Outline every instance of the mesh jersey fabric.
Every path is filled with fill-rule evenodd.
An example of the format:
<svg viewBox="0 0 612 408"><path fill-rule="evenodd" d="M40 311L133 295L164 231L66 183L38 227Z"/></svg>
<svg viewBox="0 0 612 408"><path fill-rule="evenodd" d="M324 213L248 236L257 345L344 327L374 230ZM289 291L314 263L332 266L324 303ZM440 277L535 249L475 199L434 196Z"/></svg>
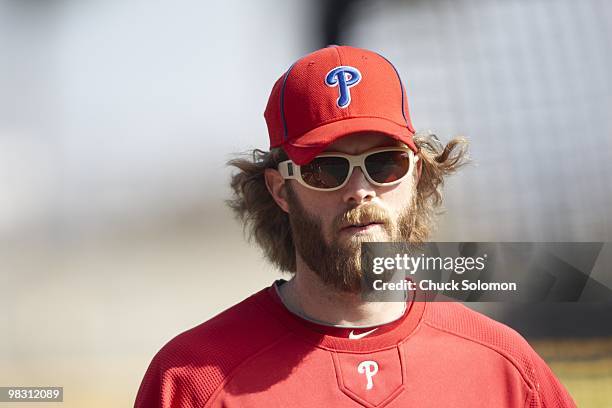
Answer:
<svg viewBox="0 0 612 408"><path fill-rule="evenodd" d="M418 296L408 306L403 317L357 340L348 338L343 331L309 322L294 315L283 306L273 285L253 295L206 322L179 335L167 343L153 358L141 383L135 403L136 408L269 407L300 407L323 406L346 407L523 407L536 408L575 407L575 403L544 362L517 332L456 302L427 302Z"/></svg>

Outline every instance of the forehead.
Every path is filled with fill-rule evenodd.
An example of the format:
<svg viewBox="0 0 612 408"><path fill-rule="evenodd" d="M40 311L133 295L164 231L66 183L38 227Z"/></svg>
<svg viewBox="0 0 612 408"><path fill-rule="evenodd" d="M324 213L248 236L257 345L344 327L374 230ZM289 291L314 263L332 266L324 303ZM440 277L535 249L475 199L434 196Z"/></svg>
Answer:
<svg viewBox="0 0 612 408"><path fill-rule="evenodd" d="M340 152L348 154L358 154L373 148L391 146L404 146L403 143L384 134L372 132L362 132L345 136L331 144L324 150L327 152Z"/></svg>

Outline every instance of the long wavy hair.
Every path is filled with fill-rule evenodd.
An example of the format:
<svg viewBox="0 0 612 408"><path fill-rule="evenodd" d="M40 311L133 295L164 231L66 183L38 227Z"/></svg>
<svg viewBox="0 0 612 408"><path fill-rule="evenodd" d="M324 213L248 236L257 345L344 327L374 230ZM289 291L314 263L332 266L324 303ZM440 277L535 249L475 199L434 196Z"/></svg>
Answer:
<svg viewBox="0 0 612 408"><path fill-rule="evenodd" d="M288 159L286 153L280 148L275 148L268 151L256 149L226 163L239 170L231 175L232 198L226 201L243 227L249 241L255 241L262 249L267 259L280 270L292 273L296 273L296 254L288 215L276 203L267 189L264 174L266 169L276 169L279 163ZM454 138L445 145L432 133L416 133L414 137L422 167L416 190L414 223L410 242L421 243L429 238L435 226L435 217L443 203L442 187L446 176L452 174L468 162L467 147L469 142L463 137Z"/></svg>

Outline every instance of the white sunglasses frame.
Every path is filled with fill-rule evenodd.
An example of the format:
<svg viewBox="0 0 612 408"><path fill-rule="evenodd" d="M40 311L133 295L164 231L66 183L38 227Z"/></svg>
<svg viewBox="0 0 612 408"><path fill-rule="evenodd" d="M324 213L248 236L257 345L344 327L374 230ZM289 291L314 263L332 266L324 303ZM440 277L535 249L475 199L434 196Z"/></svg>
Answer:
<svg viewBox="0 0 612 408"><path fill-rule="evenodd" d="M326 157L341 157L347 159L350 165L348 173L344 181L341 185L328 189L315 187L308 184L303 180L301 173L300 165L295 164L291 159L278 163L278 170L284 179L292 179L297 181L302 185L312 190L328 192L338 190L342 188L347 184L351 177L355 167L360 167L364 176L371 184L382 187L395 185L401 182L407 177L411 175L415 166L419 159L410 148L397 146L395 147L383 147L370 150L358 155L351 155L339 152L328 152L317 155L315 158ZM386 152L388 151L400 151L409 153L409 168L405 175L397 180L387 183L378 183L371 178L365 166L365 158L376 153Z"/></svg>

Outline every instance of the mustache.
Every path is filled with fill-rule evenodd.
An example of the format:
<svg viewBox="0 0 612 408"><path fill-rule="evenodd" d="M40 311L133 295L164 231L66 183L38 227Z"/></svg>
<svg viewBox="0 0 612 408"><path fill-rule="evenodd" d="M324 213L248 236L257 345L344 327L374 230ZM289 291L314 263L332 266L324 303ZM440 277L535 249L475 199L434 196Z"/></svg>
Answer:
<svg viewBox="0 0 612 408"><path fill-rule="evenodd" d="M334 222L338 230L352 225L363 225L372 223L387 224L391 224L391 218L386 210L374 204L368 204L357 207L351 208L338 216Z"/></svg>

